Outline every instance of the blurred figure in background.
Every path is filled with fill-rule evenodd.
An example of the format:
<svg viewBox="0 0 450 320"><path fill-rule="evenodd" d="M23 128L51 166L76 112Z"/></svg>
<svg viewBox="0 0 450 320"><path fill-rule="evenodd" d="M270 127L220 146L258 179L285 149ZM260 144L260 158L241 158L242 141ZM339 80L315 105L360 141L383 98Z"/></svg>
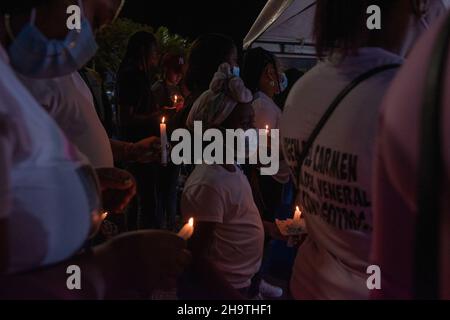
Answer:
<svg viewBox="0 0 450 320"><path fill-rule="evenodd" d="M124 140L131 142L136 142L149 136L160 136L159 125L164 115L162 107L158 105L151 89L156 80L159 57L157 40L152 33L141 31L134 34L129 40L127 50L118 72L117 79L117 96L121 134ZM164 224L164 215L161 180L162 178L160 165L152 164L142 164L136 163L128 167L136 178L138 187L138 203L137 208L130 208L127 216L129 227L133 229L137 227L141 229L162 228Z"/></svg>
<svg viewBox="0 0 450 320"><path fill-rule="evenodd" d="M255 112L255 122L256 128L261 130L270 129L280 129L281 110L274 102L274 97L286 89L282 84L282 74L275 56L271 53L261 48L255 48L247 51L244 58L242 74L243 79L247 87L251 90L254 95L254 100L251 102ZM265 220L274 222L276 213L280 210L283 185L289 182L290 174L289 167L286 165L278 174L272 177L259 175L259 188L261 200L263 204L262 212Z"/></svg>
<svg viewBox="0 0 450 320"><path fill-rule="evenodd" d="M168 53L162 58L162 79L158 81L153 85L152 90L156 103L163 111L164 115L168 121L170 126L176 120L175 115L184 108L185 99L183 95L183 91L181 85L184 75L185 67L184 56L180 54ZM163 206L162 210L165 220L162 225L169 230L173 230L177 227L176 218L178 206L178 186L180 167L170 163L164 168L162 168L161 178L159 182L162 188Z"/></svg>
<svg viewBox="0 0 450 320"><path fill-rule="evenodd" d="M158 81L153 85L152 90L156 103L160 108L169 109L164 111L169 117L180 111L184 106L184 98L181 86L181 81L183 80L185 64L184 60L184 56L179 54L167 53L163 58L161 63L162 69L162 79Z"/></svg>
<svg viewBox="0 0 450 320"><path fill-rule="evenodd" d="M117 96L119 112L120 124L123 136L125 140L135 142L149 136L158 136L162 112L157 104L151 89L157 78L157 69L159 61L158 45L155 37L152 33L141 31L131 36L129 40L125 56L122 62L117 75Z"/></svg>
<svg viewBox="0 0 450 320"><path fill-rule="evenodd" d="M254 96L252 103L255 114L255 122L256 128L261 130L270 129L279 129L280 121L282 113L280 108L276 105L273 99L287 88L287 84L276 57L271 53L259 47L250 49L245 53L242 71L242 77L246 85L252 92ZM247 174L252 182L252 187L257 204L264 220L273 223L275 222L275 218L282 219L291 218L285 214L291 215L293 203L284 203L283 193L289 193L290 183L290 170L286 163L282 160L279 172L273 176L264 176L260 174L258 169L254 167L246 168ZM284 292L279 288L270 285L262 279L260 293L267 298L280 298ZM263 266L262 275L266 274L271 263L267 258L271 255L270 243L266 243L266 251L265 260Z"/></svg>
<svg viewBox="0 0 450 320"><path fill-rule="evenodd" d="M450 83L450 53L448 49L450 22L448 15L450 1L443 2L437 1L437 9L447 17L435 24L417 44L386 95L382 110L380 125L377 137L377 150L374 174L374 239L372 257L372 263L381 267L382 288L372 292L372 297L378 299L450 299L450 234L449 230L450 220L449 187L450 175L450 97L448 88ZM433 123L425 114L429 114L436 106L440 107L437 123ZM424 138L425 122L440 133ZM427 204L436 208L423 211L423 196L428 192L432 192L431 200L428 195ZM433 6L425 16L427 24L432 24L434 11ZM435 168L435 174L429 169L424 167L424 163L432 163ZM428 151L432 145L442 151L437 153ZM422 183L425 174L430 183ZM441 78L437 77L435 70L439 70ZM434 100L436 105L425 103ZM428 272L422 269L430 265ZM424 282L429 289L424 291ZM436 160L442 163L437 165ZM418 275L418 270L423 271ZM446 46L447 52L443 52Z"/></svg>

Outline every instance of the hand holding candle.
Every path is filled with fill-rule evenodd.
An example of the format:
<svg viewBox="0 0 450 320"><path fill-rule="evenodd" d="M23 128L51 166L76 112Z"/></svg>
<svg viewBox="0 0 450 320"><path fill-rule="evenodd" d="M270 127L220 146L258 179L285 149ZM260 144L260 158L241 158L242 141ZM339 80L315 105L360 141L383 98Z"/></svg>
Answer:
<svg viewBox="0 0 450 320"><path fill-rule="evenodd" d="M299 229L305 229L306 227L305 221L306 220L302 219L302 213L299 206L296 206L296 211L295 211L293 219L291 220L291 224L294 229L296 228Z"/></svg>
<svg viewBox="0 0 450 320"><path fill-rule="evenodd" d="M184 104L184 98L182 95L174 94L171 98L173 104L172 107L174 110L175 108L178 113L182 108L183 110Z"/></svg>
<svg viewBox="0 0 450 320"><path fill-rule="evenodd" d="M163 165L167 165L168 161L168 145L167 130L165 121L165 117L163 117L160 126L160 130L161 150L161 164Z"/></svg>
<svg viewBox="0 0 450 320"><path fill-rule="evenodd" d="M178 234L179 237L187 241L188 240L192 237L194 230L194 219L192 218L190 218L187 224L182 228Z"/></svg>

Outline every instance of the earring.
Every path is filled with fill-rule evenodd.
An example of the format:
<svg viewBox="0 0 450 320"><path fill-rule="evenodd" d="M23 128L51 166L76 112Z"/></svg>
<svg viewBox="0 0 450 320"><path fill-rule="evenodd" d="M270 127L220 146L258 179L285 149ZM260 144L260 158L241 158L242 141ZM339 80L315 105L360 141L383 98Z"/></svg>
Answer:
<svg viewBox="0 0 450 320"><path fill-rule="evenodd" d="M275 87L275 81L271 81L270 84L272 87Z"/></svg>

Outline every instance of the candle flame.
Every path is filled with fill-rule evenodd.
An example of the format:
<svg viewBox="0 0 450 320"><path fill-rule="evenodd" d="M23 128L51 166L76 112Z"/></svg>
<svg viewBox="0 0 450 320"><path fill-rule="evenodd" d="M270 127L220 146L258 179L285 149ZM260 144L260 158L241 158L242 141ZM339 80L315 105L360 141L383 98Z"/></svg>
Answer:
<svg viewBox="0 0 450 320"><path fill-rule="evenodd" d="M194 219L192 218L190 218L188 222L189 226L193 227L194 225Z"/></svg>
<svg viewBox="0 0 450 320"><path fill-rule="evenodd" d="M165 122L165 117L163 117L162 120L162 124L166 123Z"/></svg>
<svg viewBox="0 0 450 320"><path fill-rule="evenodd" d="M294 220L298 220L296 219L300 220L302 216L302 213L299 206L296 206L296 210L294 216Z"/></svg>

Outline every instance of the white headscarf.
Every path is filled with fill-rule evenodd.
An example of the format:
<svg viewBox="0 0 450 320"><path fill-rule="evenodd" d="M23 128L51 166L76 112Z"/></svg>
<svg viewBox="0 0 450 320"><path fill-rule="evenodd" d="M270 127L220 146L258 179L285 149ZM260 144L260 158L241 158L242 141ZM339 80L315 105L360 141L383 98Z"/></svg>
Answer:
<svg viewBox="0 0 450 320"><path fill-rule="evenodd" d="M231 67L227 62L220 66L213 79L210 85L210 89L202 94L195 102L189 114L186 124L191 131L194 127L194 121L201 121L205 129L219 127L230 115L238 104L247 103L251 103L253 99L251 91L246 88L241 78L233 76L231 72Z"/></svg>

